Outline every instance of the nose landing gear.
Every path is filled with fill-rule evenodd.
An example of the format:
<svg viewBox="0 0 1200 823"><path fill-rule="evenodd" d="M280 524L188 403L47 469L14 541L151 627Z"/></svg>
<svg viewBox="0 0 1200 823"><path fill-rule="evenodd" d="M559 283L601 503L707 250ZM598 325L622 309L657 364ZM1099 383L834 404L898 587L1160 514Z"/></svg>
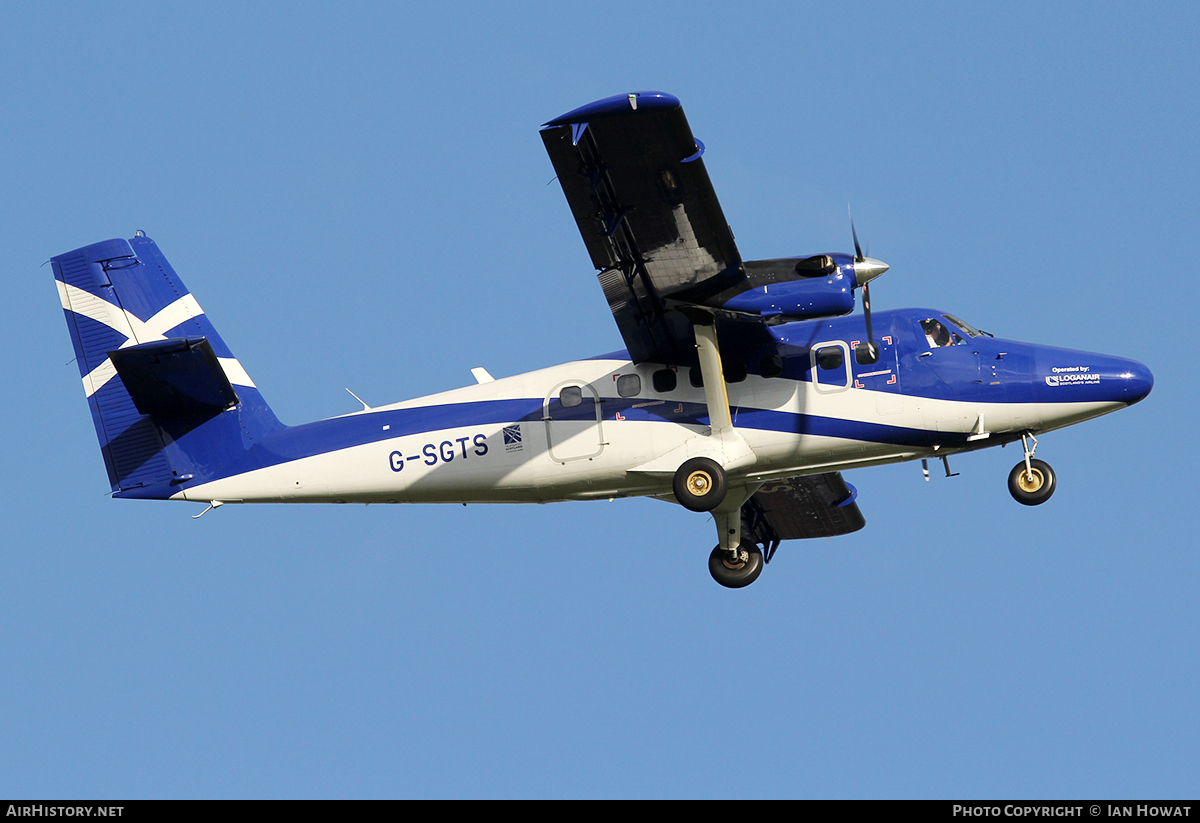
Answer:
<svg viewBox="0 0 1200 823"><path fill-rule="evenodd" d="M1008 484L1010 493L1017 502L1029 506L1040 505L1051 497L1056 487L1056 479L1054 471L1046 462L1033 458L1037 445L1036 439L1031 435L1021 435L1025 453L1024 459L1013 468L1009 475ZM1032 440L1032 449L1028 442Z"/></svg>

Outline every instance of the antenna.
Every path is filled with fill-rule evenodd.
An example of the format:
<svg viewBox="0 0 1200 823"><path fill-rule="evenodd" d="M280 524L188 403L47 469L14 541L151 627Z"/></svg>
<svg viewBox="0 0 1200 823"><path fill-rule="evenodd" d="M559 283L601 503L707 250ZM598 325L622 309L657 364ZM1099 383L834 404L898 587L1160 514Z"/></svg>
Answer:
<svg viewBox="0 0 1200 823"><path fill-rule="evenodd" d="M360 403L363 405L363 411L371 410L371 407L367 404L353 392L348 388L344 389Z"/></svg>

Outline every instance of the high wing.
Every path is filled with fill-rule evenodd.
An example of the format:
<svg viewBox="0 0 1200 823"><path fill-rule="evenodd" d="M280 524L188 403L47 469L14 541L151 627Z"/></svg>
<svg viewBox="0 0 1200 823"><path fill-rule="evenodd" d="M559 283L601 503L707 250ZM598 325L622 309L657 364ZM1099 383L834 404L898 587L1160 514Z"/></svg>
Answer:
<svg viewBox="0 0 1200 823"><path fill-rule="evenodd" d="M622 336L634 361L685 362L695 357L691 323L672 306L701 302L746 280L741 258L702 161L703 146L694 139L678 98L658 91L614 96L584 106L546 123L540 132L585 243Z"/></svg>
<svg viewBox="0 0 1200 823"><path fill-rule="evenodd" d="M800 476L766 482L742 508L743 535L767 548L767 558L781 540L830 537L854 532L864 527L865 520L855 501L856 493L838 472Z"/></svg>

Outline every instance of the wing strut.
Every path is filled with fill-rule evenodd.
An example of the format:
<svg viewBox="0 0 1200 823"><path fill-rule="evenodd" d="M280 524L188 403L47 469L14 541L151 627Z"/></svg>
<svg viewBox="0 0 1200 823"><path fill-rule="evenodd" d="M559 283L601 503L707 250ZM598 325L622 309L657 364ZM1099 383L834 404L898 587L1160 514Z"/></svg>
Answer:
<svg viewBox="0 0 1200 823"><path fill-rule="evenodd" d="M723 370L715 323L711 315L693 317L696 345L710 424L710 438L716 441L725 459L720 462L724 471L756 463L756 455L734 427ZM742 505L762 486L761 482L731 487L722 504L717 506L713 513L718 532L719 547L728 551L733 559L737 559L741 543Z"/></svg>
<svg viewBox="0 0 1200 823"><path fill-rule="evenodd" d="M693 311L691 315L710 426L710 432L703 450L727 472L753 465L757 460L756 456L744 439L734 427L725 382L715 323L713 315L702 311Z"/></svg>

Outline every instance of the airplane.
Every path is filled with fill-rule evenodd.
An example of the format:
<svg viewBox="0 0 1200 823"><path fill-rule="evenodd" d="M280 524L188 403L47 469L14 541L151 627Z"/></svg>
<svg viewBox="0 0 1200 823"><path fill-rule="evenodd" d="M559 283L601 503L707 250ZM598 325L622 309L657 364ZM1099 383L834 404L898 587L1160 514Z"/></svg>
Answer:
<svg viewBox="0 0 1200 823"><path fill-rule="evenodd" d="M864 527L855 489L840 473L848 469L906 461L941 459L949 476L949 456L1018 441L1024 453L1007 480L1017 503L1043 505L1056 490L1055 472L1035 455L1038 435L1124 408L1146 397L1154 385L1150 369L1134 360L999 339L940 309L870 310L869 284L889 266L862 253L851 217L854 251L743 261L705 169L703 144L694 137L678 98L662 92L638 92L601 99L542 124L541 135L626 348L498 380L476 367L474 385L301 425L284 426L156 245L146 234L95 243L52 258L53 269L114 497L206 502L201 514L230 503L521 503L652 496L713 517L718 537L708 567L718 584L737 589L754 582L783 540L842 535ZM852 314L861 290L863 313Z"/></svg>

